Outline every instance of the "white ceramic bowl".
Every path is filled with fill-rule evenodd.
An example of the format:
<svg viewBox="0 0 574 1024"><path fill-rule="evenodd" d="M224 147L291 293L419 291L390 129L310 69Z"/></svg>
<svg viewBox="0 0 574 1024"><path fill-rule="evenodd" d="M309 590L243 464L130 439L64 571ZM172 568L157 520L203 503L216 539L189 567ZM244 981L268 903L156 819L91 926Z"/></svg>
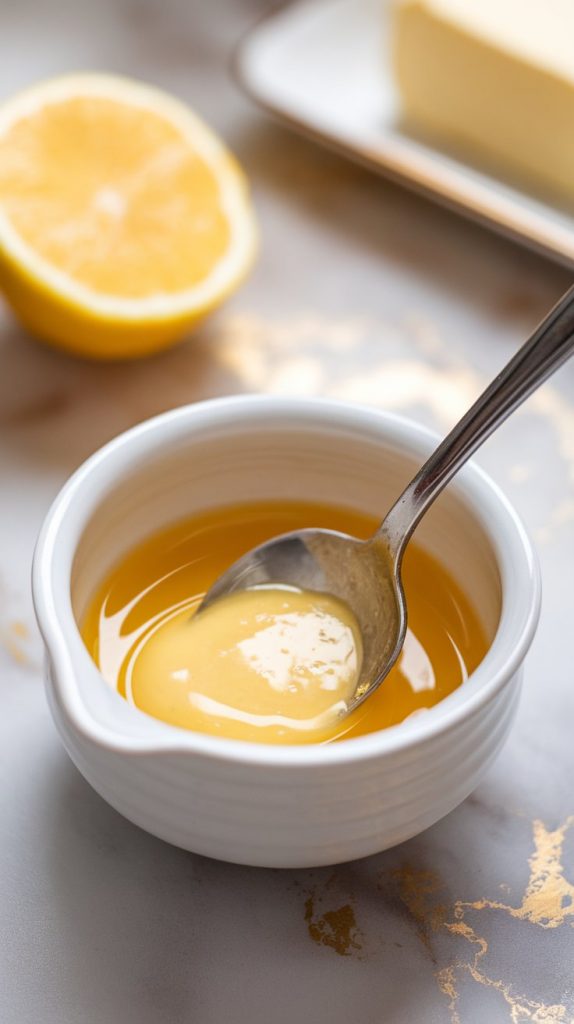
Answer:
<svg viewBox="0 0 574 1024"><path fill-rule="evenodd" d="M242 397L211 401L172 411L128 431L90 458L62 489L46 520L37 546L33 575L34 604L47 649L47 689L51 710L68 752L84 776L113 807L146 830L174 844L205 855L246 864L283 867L316 866L365 856L404 841L443 817L469 794L503 743L516 708L523 661L534 634L539 612L540 587L537 561L521 523L503 495L478 467L468 464L427 515L417 533L418 541L442 560L472 599L490 639L488 655L464 685L425 715L380 732L330 745L287 747L245 743L179 730L135 710L104 682L82 642L77 623L94 589L120 554L149 533L195 511L241 499L294 497L336 502L381 515L436 443L435 437L412 422L372 410L329 401Z"/></svg>

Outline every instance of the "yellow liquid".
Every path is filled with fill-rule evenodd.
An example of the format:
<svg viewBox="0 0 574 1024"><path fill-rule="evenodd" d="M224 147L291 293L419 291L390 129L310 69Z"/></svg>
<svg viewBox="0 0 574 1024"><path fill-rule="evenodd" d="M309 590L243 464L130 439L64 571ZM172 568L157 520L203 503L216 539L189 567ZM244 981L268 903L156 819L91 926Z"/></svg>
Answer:
<svg viewBox="0 0 574 1024"><path fill-rule="evenodd" d="M157 626L127 669L125 687L128 698L158 717L188 728L221 733L233 738L277 742L309 742L336 724L356 691L360 672L362 643L359 625L348 606L333 596L294 588L262 587L235 593L214 603L194 619L186 609Z"/></svg>
<svg viewBox="0 0 574 1024"><path fill-rule="evenodd" d="M471 604L445 569L412 541L406 552L403 574L410 625L400 659L378 691L350 716L332 719L326 728L294 728L286 718L311 718L325 709L309 703L305 710L285 713L285 692L274 695L273 685L264 688L254 714L250 714L252 694L238 698L237 673L233 671L233 658L218 657L230 645L218 647L219 631L188 622L212 583L239 556L270 537L302 527L324 527L367 538L377 526L376 519L351 510L311 502L253 502L211 510L149 537L122 560L106 579L89 606L82 627L83 639L105 679L138 708L171 724L223 736L275 743L325 742L356 736L402 722L411 714L424 712L458 687L483 658L487 647L485 635ZM345 616L345 607L338 602L321 610L353 631L353 626ZM304 612L291 593L288 610L274 605L269 614ZM295 697L314 692L306 680L296 679ZM279 648L292 654L292 639ZM191 654L189 646L195 632L198 641ZM236 708L239 700L239 715L229 714L229 708Z"/></svg>

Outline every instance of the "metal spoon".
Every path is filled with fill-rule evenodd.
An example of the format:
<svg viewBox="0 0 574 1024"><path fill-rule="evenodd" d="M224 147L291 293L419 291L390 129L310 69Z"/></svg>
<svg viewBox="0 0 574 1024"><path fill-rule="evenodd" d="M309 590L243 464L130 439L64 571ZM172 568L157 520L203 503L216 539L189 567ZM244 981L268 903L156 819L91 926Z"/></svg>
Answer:
<svg viewBox="0 0 574 1024"><path fill-rule="evenodd" d="M387 514L374 536L366 542L331 530L305 529L277 537L250 551L231 566L213 585L204 599L200 611L229 593L261 585L284 584L332 594L346 602L355 615L362 633L363 657L357 688L347 710L352 711L380 685L396 661L403 645L407 626L407 610L401 578L401 565L406 545L423 515L457 471L501 423L571 355L574 349L574 290L573 286L551 311L528 340L493 381L425 463Z"/></svg>

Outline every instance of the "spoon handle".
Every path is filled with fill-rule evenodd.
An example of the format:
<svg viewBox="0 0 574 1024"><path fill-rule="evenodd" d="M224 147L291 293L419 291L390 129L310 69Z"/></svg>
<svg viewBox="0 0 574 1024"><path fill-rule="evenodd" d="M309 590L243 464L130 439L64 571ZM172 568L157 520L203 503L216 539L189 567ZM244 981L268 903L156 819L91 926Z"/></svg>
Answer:
<svg viewBox="0 0 574 1024"><path fill-rule="evenodd" d="M449 481L498 426L574 352L574 286L559 301L536 329L531 337L519 350L466 413L422 467L391 509L375 535L384 539L395 562L399 563L407 542L424 514Z"/></svg>

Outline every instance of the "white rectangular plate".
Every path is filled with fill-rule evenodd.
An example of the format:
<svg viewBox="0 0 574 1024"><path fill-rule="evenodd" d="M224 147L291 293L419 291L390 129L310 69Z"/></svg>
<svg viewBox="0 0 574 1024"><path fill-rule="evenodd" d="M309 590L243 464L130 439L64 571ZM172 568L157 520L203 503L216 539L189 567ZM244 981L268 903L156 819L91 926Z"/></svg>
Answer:
<svg viewBox="0 0 574 1024"><path fill-rule="evenodd" d="M397 101L387 57L388 0L301 0L267 17L245 39L237 52L236 67L239 82L258 103L299 131L386 176L392 178L567 265L574 266L574 213L487 172L401 130Z"/></svg>

